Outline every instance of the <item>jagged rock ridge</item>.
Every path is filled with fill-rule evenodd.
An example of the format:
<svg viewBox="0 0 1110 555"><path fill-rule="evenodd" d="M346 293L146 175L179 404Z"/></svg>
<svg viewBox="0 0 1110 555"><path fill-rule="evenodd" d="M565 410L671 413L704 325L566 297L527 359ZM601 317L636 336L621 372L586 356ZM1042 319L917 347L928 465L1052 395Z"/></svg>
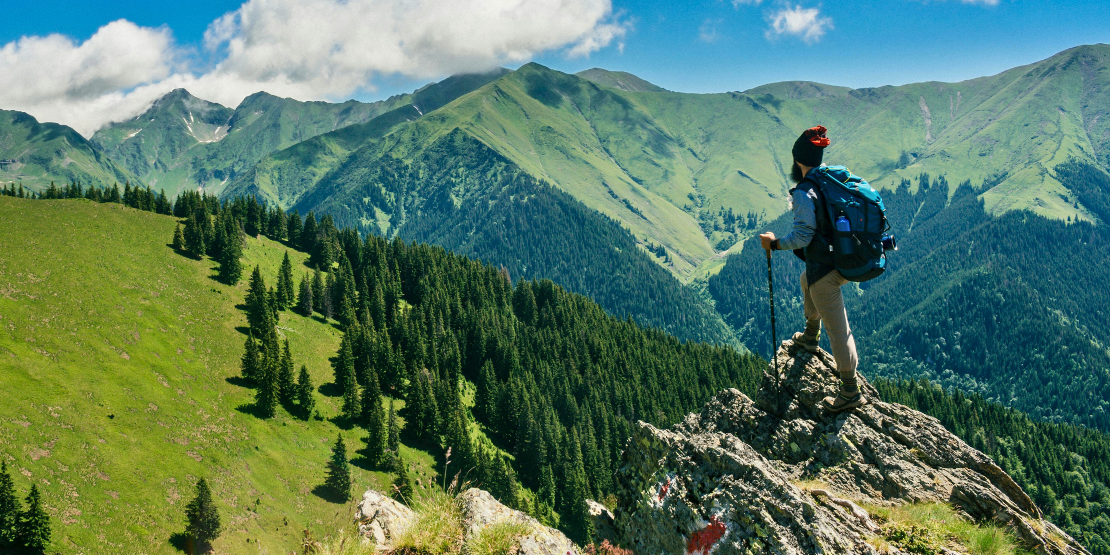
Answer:
<svg viewBox="0 0 1110 555"><path fill-rule="evenodd" d="M785 342L776 354L779 376L768 368L754 402L735 388L721 392L696 413L666 431L641 421L629 442L617 478L619 492L616 522L623 544L638 553L842 553L880 553L872 541L879 529L863 510L846 498L877 505L930 501L948 502L977 522L992 522L1009 528L1026 547L1042 554L1082 554L1088 551L1046 519L1027 494L987 456L963 442L933 418L901 405L879 401L875 388L860 380L871 404L836 416L822 411L819 404L825 396L835 395L838 385L833 358L824 350L812 355ZM804 490L795 484L803 480L816 480L829 484L831 490Z"/></svg>

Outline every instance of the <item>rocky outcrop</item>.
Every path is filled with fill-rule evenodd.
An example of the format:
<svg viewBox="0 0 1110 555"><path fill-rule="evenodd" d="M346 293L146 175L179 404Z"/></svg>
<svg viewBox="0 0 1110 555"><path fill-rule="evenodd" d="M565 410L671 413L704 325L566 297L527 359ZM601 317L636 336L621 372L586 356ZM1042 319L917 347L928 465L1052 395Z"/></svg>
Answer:
<svg viewBox="0 0 1110 555"><path fill-rule="evenodd" d="M637 553L710 553L877 553L876 525L856 502L878 505L927 501L948 502L978 522L991 522L1008 527L1029 548L1044 554L1085 554L1086 550L1044 518L1029 496L987 456L964 443L935 419L901 405L880 402L872 385L861 379L861 386L872 403L838 415L820 409L821 399L835 394L839 383L831 356L822 350L813 355L786 342L777 352L778 376L769 367L754 401L735 389L726 390L667 431L639 422L628 444L618 476L618 504L615 520L624 545ZM804 481L825 483L828 487L798 487Z"/></svg>
<svg viewBox="0 0 1110 555"><path fill-rule="evenodd" d="M525 532L518 540L517 555L578 555L579 551L573 542L558 530L545 526L526 514L504 506L486 491L474 487L457 496L464 531L463 544L489 526L503 522L516 522L524 525ZM409 526L413 524L417 515L407 507L374 490L369 490L364 495L355 513L354 520L361 534L374 543L378 550L385 551L392 549L394 540Z"/></svg>

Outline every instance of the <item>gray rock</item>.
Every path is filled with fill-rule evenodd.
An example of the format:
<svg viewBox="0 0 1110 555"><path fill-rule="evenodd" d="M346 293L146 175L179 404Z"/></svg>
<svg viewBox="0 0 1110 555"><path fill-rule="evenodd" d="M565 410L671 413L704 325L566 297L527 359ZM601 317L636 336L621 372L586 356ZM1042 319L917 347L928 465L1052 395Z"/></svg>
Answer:
<svg viewBox="0 0 1110 555"><path fill-rule="evenodd" d="M594 525L596 541L601 542L607 540L613 543L620 541L615 527L615 518L612 512L602 504L594 500L586 499L588 513Z"/></svg>
<svg viewBox="0 0 1110 555"><path fill-rule="evenodd" d="M861 377L861 388L871 401L867 406L836 415L820 409L821 399L835 394L839 384L832 356L822 350L813 355L786 342L777 354L779 377L768 368L754 402L736 389L724 390L697 412L666 431L639 421L626 448L617 478L619 502L615 517L623 545L638 553L751 553L876 553L866 540L874 536L874 524L861 516L848 499L875 504L933 501L949 502L978 522L992 522L1010 528L1028 548L1043 554L1084 554L1088 552L1065 533L1047 521L1026 493L987 456L965 444L935 419L901 405L880 402L876 390ZM814 479L827 483L832 491L805 492L791 482Z"/></svg>
<svg viewBox="0 0 1110 555"><path fill-rule="evenodd" d="M518 522L524 525L527 531L519 541L518 555L579 555L580 551L571 540L557 530L543 525L533 518L521 512L506 507L491 496L488 492L472 487L457 497L462 514L464 529L464 543L487 527L500 522ZM361 535L374 542L378 550L388 550L392 548L392 540L412 522L415 514L411 509L374 490L367 490L353 517Z"/></svg>
<svg viewBox="0 0 1110 555"><path fill-rule="evenodd" d="M363 498L357 507L354 520L359 529L359 533L373 542L379 550L386 550L390 548L392 539L407 525L414 515L413 511L402 504L375 490L369 490L364 493Z"/></svg>
<svg viewBox="0 0 1110 555"><path fill-rule="evenodd" d="M543 525L538 521L522 512L504 506L486 491L475 488L471 488L458 496L462 509L467 540L483 528L499 522L519 522L525 525L529 531L520 540L518 555L576 555L580 552L573 542L559 531Z"/></svg>

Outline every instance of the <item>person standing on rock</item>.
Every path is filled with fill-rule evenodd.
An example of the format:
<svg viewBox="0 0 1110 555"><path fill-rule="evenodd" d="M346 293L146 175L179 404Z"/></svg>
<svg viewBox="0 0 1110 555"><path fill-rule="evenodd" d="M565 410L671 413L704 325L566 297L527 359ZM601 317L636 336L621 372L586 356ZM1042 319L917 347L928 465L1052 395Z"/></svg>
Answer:
<svg viewBox="0 0 1110 555"><path fill-rule="evenodd" d="M828 334L841 383L838 396L824 398L823 405L828 411L839 412L865 405L867 400L860 391L856 373L858 360L855 342L850 329L841 288L848 281L835 268L829 246L832 242L834 228L824 207L819 185L808 175L811 170L822 165L823 151L830 144L825 127L817 126L804 131L792 147L793 161L790 179L797 185L790 191L793 216L793 229L784 237L778 239L772 231L760 235L762 247L770 251L791 250L807 263L800 280L804 298L805 330L794 334L792 341L810 352L817 352L822 321Z"/></svg>

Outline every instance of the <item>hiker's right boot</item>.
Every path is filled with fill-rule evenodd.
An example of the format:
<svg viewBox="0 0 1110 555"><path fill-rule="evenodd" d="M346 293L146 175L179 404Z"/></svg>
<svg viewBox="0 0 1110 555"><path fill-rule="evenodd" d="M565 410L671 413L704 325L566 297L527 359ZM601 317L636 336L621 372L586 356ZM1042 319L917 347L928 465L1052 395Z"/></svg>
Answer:
<svg viewBox="0 0 1110 555"><path fill-rule="evenodd" d="M801 347L811 353L817 353L819 346L819 330L818 333L812 336L803 332L796 332L792 337L793 344Z"/></svg>

